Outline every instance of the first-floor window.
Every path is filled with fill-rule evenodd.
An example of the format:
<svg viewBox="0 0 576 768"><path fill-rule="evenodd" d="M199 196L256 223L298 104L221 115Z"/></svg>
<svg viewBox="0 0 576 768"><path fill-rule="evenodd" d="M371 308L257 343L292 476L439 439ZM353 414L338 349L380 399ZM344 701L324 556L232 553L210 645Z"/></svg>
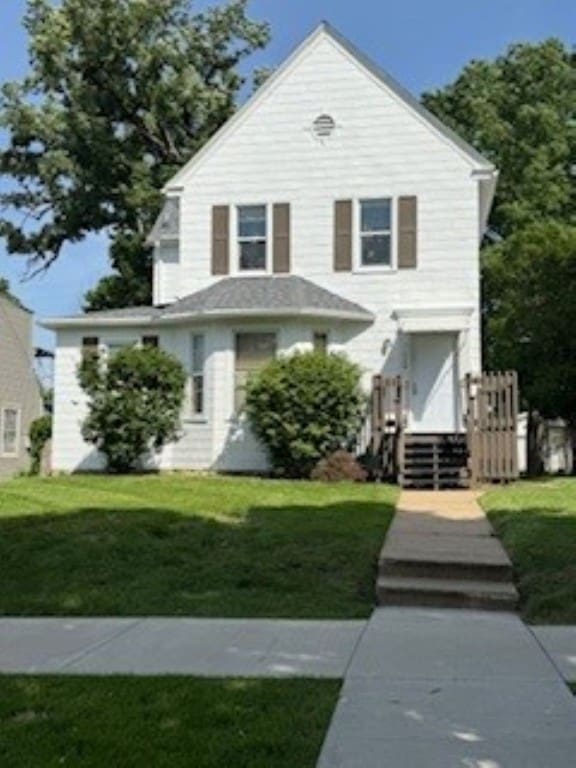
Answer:
<svg viewBox="0 0 576 768"><path fill-rule="evenodd" d="M1 414L0 451L3 456L14 456L18 454L19 448L20 410L14 407L7 407L2 409Z"/></svg>
<svg viewBox="0 0 576 768"><path fill-rule="evenodd" d="M327 353L328 351L328 342L329 344L328 335L326 332L315 332L313 335L313 345L314 351L318 352Z"/></svg>
<svg viewBox="0 0 576 768"><path fill-rule="evenodd" d="M364 267L381 266L390 267L392 262L391 258L392 250L392 203L390 199L372 199L360 201L360 264Z"/></svg>
<svg viewBox="0 0 576 768"><path fill-rule="evenodd" d="M191 410L192 416L200 416L204 414L205 406L205 392L204 379L205 357L205 338L203 334L194 334L191 338Z"/></svg>
<svg viewBox="0 0 576 768"><path fill-rule="evenodd" d="M235 381L235 406L236 412L240 412L244 405L246 384L250 375L259 370L275 357L277 344L275 333L237 333L236 338Z"/></svg>

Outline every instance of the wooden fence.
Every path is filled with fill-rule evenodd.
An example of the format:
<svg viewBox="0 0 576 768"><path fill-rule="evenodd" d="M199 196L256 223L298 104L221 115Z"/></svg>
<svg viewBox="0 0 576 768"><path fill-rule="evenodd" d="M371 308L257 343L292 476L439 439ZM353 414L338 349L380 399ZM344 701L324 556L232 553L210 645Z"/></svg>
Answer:
<svg viewBox="0 0 576 768"><path fill-rule="evenodd" d="M464 381L465 418L469 459L470 482L473 487L481 482L509 481L518 478L517 416L518 412L518 388L516 371L477 374L477 376L468 375Z"/></svg>

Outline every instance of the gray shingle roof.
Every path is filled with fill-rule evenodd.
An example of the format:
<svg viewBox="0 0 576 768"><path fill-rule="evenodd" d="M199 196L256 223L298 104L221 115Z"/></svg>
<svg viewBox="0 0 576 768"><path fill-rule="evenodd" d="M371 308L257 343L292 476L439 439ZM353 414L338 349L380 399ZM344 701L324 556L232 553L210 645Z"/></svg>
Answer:
<svg viewBox="0 0 576 768"><path fill-rule="evenodd" d="M228 310L237 313L269 312L274 313L343 313L371 319L372 315L366 309L299 276L268 276L264 277L232 277L226 278L203 290L182 299L164 309L163 316L167 317L180 314L196 314L215 313Z"/></svg>
<svg viewBox="0 0 576 768"><path fill-rule="evenodd" d="M181 299L169 305L153 307L149 306L91 312L79 316L45 321L46 327L57 327L69 325L113 324L116 320L123 324L154 323L168 322L183 318L211 317L215 318L267 316L274 315L289 316L300 315L314 317L339 318L362 322L370 322L373 318L372 313L356 303L350 301L299 276L287 275L283 276L242 277L227 277L202 290Z"/></svg>

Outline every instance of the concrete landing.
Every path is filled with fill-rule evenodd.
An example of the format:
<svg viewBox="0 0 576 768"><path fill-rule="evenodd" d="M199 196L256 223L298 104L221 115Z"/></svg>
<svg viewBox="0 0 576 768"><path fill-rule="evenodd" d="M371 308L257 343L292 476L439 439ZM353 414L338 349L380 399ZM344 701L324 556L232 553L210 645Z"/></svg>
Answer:
<svg viewBox="0 0 576 768"><path fill-rule="evenodd" d="M497 538L477 500L478 494L471 491L404 491L400 497L395 518L385 541L380 558L377 592L380 605L397 605L514 610L518 596L512 581L512 566L507 554Z"/></svg>
<svg viewBox="0 0 576 768"><path fill-rule="evenodd" d="M353 657L317 768L540 768L566 768L576 761L576 703L556 670L531 633L514 614L398 608L382 608L375 611Z"/></svg>

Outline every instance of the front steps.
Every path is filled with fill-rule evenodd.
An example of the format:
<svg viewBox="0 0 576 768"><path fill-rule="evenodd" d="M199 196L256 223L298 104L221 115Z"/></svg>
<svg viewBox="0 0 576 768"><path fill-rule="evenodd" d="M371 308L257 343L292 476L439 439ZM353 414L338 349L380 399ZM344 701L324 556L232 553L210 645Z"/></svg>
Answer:
<svg viewBox="0 0 576 768"><path fill-rule="evenodd" d="M403 470L399 479L400 485L406 488L436 489L465 488L469 487L468 457L466 435L453 433L449 434L404 434Z"/></svg>
<svg viewBox="0 0 576 768"><path fill-rule="evenodd" d="M383 605L514 611L519 597L512 581L512 568L509 558L491 528L473 493L469 491L454 491L450 493L420 492L407 491L402 494L396 515L380 556L376 589L378 604Z"/></svg>

